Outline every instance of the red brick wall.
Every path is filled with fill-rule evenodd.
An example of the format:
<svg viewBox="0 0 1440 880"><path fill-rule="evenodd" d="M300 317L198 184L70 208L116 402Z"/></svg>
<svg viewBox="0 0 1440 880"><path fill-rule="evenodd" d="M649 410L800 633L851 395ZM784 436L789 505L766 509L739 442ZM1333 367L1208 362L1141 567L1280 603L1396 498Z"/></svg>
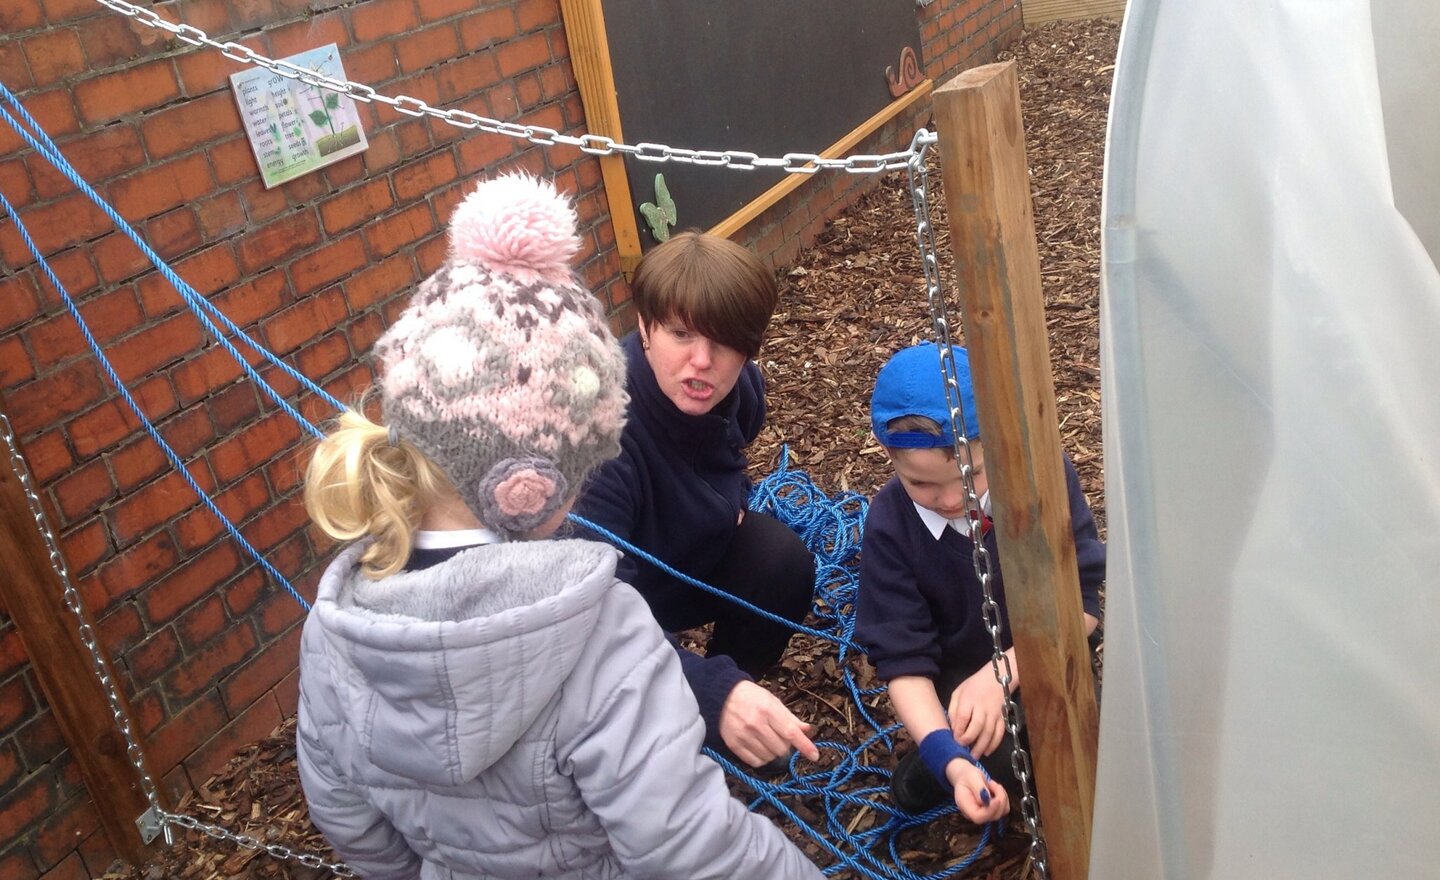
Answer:
<svg viewBox="0 0 1440 880"><path fill-rule="evenodd" d="M260 341L344 400L371 380L364 355L416 283L444 259L443 226L469 180L504 167L549 175L577 198L583 229L582 275L625 322L625 298L597 162L574 149L542 149L361 105L369 151L270 191L263 188L229 88L228 75L242 68L211 49L192 49L86 0L4 0L0 14L0 75L80 171L190 283ZM110 387L8 220L0 224L0 406L18 431L91 614L131 700L152 768L173 797L202 782L243 744L266 734L296 706L294 664L301 608L246 558L168 465ZM313 539L296 498L301 431L263 399L182 307L178 297L98 210L0 123L0 185L84 313L123 378L203 487L267 559L309 595L327 549ZM155 11L276 58L335 41L350 78L440 105L577 133L586 130L556 0L245 0L154 2ZM112 859L85 791L9 618L0 610L0 878L97 876ZM1003 0L941 0L919 10L929 76L986 61L1019 31L1019 6ZM810 182L754 222L745 237L781 265L874 178L837 174ZM888 125L859 148L869 153L902 147L925 117L918 111ZM296 390L293 380L261 370L285 394ZM324 406L305 398L301 408L314 419L327 415Z"/></svg>

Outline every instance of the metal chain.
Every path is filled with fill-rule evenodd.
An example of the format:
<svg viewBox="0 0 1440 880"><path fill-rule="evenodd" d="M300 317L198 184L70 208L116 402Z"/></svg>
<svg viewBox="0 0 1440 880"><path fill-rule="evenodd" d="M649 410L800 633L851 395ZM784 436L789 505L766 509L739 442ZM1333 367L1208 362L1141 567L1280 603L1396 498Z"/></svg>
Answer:
<svg viewBox="0 0 1440 880"><path fill-rule="evenodd" d="M933 135L923 139L918 133L912 145L915 154L908 163L907 174L917 222L917 240L921 256L934 337L941 354L941 364L955 445L955 452L962 476L968 517L972 523L983 522L983 515L973 482L972 454L964 422L954 362L953 346L938 262L929 200L930 186L926 155L936 139ZM974 540L973 563L982 588L984 623L992 639L992 668L1005 696L1004 721L1015 746L1011 756L1012 768L1022 787L1021 809L1023 820L1031 839L1029 858L1036 875L1043 880L1048 880L1048 856L1036 797L1031 787L1032 769L1030 758L1020 741L1020 709L1009 692L1014 673L1002 645L1000 611L993 592L993 562L983 540Z"/></svg>
<svg viewBox="0 0 1440 880"><path fill-rule="evenodd" d="M821 170L839 170L859 174L906 169L914 151L830 158L807 152L792 152L776 158L739 150L695 150L652 143L626 144L603 135L587 134L572 136L544 126L505 122L461 110L442 110L411 96L388 97L367 84L336 79L286 61L269 58L235 41L217 41L195 26L170 22L152 11L122 0L95 0L102 5L149 27L164 30L188 45L213 47L232 60L261 67L279 75L315 87L328 89L362 102L384 104L403 114L416 117L430 117L457 127L503 135L546 146L559 144L579 148L582 152L598 156L619 154L650 162L677 162L742 170L777 169L790 173L811 174Z"/></svg>
<svg viewBox="0 0 1440 880"><path fill-rule="evenodd" d="M157 786L146 769L143 753L133 730L130 719L103 658L95 631L89 621L80 595L71 577L37 490L27 463L19 450L19 444L8 417L0 412L0 433L9 452L10 464L25 494L31 513L47 547L50 565L62 584L64 603L77 620L80 638L89 655L92 666L102 685L112 716L126 743L127 755L138 776L143 794L152 809L160 810Z"/></svg>
<svg viewBox="0 0 1440 880"><path fill-rule="evenodd" d="M262 850L273 857L298 862L310 867L329 869L336 877L357 877L350 868L342 863L330 862L318 855L312 853L298 852L282 845L264 842L252 836L232 832L222 827L200 821L189 816L161 811L162 821L202 833L214 839L225 841L245 849Z"/></svg>
<svg viewBox="0 0 1440 880"><path fill-rule="evenodd" d="M116 684L104 660L95 630L88 619L81 596L74 583L54 532L51 527L27 463L20 451L18 441L8 417L0 411L0 434L9 453L10 464L25 495L37 529L41 533L47 549L50 565L62 584L64 603L77 620L80 638L88 653L92 667L101 684L114 721L126 744L126 754L137 775L142 792L149 806L145 818L158 819L168 844L172 841L169 826L174 825L201 831L214 838L223 839L247 848L263 849L275 856L299 861L309 866L328 868L340 876L355 876L343 865L326 862L320 856L295 852L285 847L261 842L254 838L235 834L184 815L167 812L160 804L157 785L147 770L142 749Z"/></svg>

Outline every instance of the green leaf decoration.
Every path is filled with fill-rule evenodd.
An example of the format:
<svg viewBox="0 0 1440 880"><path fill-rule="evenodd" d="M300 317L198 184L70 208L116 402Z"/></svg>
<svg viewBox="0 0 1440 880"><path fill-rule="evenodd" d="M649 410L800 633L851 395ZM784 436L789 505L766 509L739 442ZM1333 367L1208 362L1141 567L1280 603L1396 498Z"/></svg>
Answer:
<svg viewBox="0 0 1440 880"><path fill-rule="evenodd" d="M676 205L671 196L662 174L655 174L655 203L646 202L639 206L640 213L646 220L652 234L658 242L668 241L670 235L670 228L676 224L678 218Z"/></svg>
<svg viewBox="0 0 1440 880"><path fill-rule="evenodd" d="M330 92L325 95L324 104L327 109L332 110L338 109L340 104L340 97L338 93Z"/></svg>
<svg viewBox="0 0 1440 880"><path fill-rule="evenodd" d="M329 121L329 116L325 111L317 109L310 112L309 117L317 127L327 125Z"/></svg>

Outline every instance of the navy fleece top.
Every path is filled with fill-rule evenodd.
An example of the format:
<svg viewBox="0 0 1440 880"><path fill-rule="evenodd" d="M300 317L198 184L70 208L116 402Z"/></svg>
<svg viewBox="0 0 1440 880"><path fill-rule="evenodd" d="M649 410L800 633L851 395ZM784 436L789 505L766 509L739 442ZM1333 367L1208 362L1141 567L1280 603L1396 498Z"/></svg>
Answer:
<svg viewBox="0 0 1440 880"><path fill-rule="evenodd" d="M682 412L662 393L635 332L620 341L628 362L627 389L631 401L619 456L603 464L592 477L575 509L577 514L604 527L683 572L704 581L723 556L734 535L740 511L746 507L751 486L744 449L758 434L765 420L764 382L754 362L745 363L735 388L707 414L694 416ZM635 587L646 600L660 625L669 632L698 625L690 602L697 591L628 553L617 566L617 577ZM723 703L737 682L750 679L726 656L705 658L677 647L687 680L696 696L707 727L707 743L718 743L718 719Z"/></svg>
<svg viewBox="0 0 1440 880"><path fill-rule="evenodd" d="M943 670L971 673L989 662L994 648L983 618L983 592L974 568L972 539L947 526L939 539L926 527L897 476L892 478L877 494L870 506L862 538L855 635L882 681L911 674L936 679ZM1105 578L1105 551L1073 466L1067 457L1064 463L1084 611L1100 618L1099 589ZM1012 645L994 529L984 536L993 566L993 592L1001 610L1003 647Z"/></svg>

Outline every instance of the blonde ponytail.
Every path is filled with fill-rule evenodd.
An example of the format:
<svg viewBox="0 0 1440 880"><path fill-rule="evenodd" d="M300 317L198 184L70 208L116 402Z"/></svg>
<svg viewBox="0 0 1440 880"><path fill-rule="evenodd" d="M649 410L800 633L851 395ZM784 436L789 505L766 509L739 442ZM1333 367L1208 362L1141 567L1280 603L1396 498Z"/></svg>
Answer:
<svg viewBox="0 0 1440 880"><path fill-rule="evenodd" d="M319 528L336 541L352 541L369 536L373 541L361 558L363 572L376 579L398 572L410 557L414 533L426 508L450 488L441 471L411 444L403 442L391 446L388 429L373 422L357 410L346 410L338 417L337 424L317 446L306 472L304 497L306 511Z"/></svg>

